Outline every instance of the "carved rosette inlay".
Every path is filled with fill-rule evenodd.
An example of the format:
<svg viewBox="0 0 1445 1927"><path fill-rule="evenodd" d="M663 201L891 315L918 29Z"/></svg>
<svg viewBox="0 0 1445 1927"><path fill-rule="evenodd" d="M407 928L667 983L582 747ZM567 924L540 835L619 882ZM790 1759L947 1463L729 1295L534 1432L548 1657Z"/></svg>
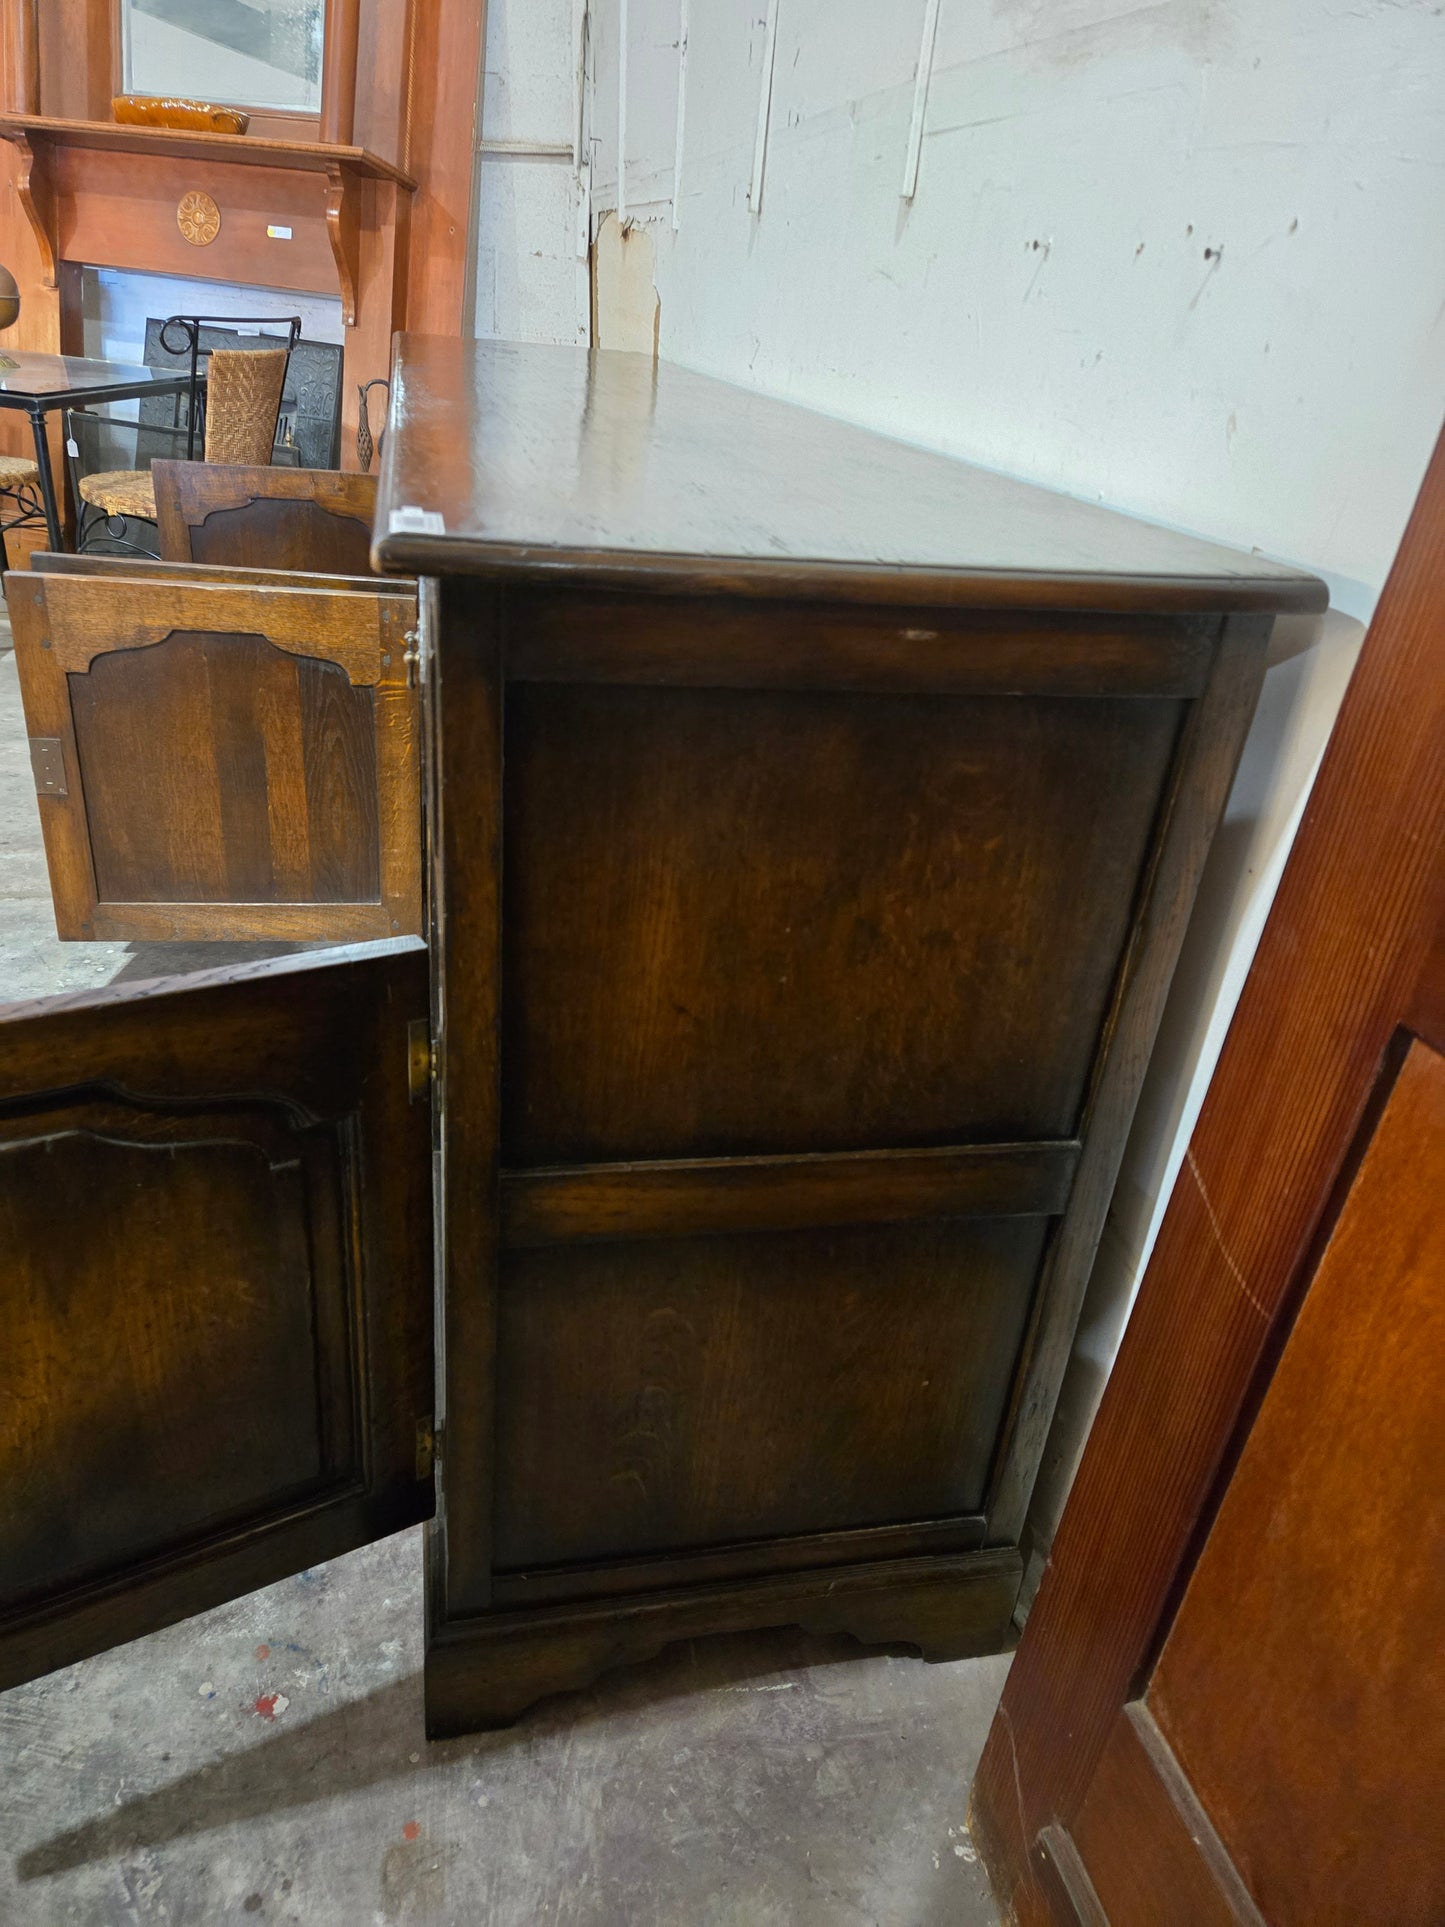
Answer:
<svg viewBox="0 0 1445 1927"><path fill-rule="evenodd" d="M189 244L199 247L210 245L217 237L221 224L221 213L216 203L206 192L190 191L181 198L177 210L177 221L182 236Z"/></svg>

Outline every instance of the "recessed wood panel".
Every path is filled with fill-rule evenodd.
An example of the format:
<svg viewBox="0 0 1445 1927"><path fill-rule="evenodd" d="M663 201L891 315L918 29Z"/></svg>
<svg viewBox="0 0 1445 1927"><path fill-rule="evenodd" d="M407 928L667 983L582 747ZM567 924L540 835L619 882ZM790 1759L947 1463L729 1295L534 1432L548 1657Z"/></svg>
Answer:
<svg viewBox="0 0 1445 1927"><path fill-rule="evenodd" d="M409 1100L406 1035L427 1013L425 947L411 940L275 960L0 1008L0 1689L162 1626L413 1523L433 1510L431 1180L427 1107Z"/></svg>
<svg viewBox="0 0 1445 1927"><path fill-rule="evenodd" d="M497 1563L508 1568L971 1513L979 1508L1049 1221L974 1219L832 1231L671 1240L513 1252L503 1263L497 1362Z"/></svg>
<svg viewBox="0 0 1445 1927"><path fill-rule="evenodd" d="M380 892L377 781L372 689L353 686L339 665L290 654L257 635L179 633L159 645L98 655L87 673L68 676L70 702L89 818L97 894L102 902L375 902Z"/></svg>
<svg viewBox="0 0 1445 1927"><path fill-rule="evenodd" d="M0 1125L19 1134L0 1144L0 1238L4 1339L0 1381L0 1543L5 1549L0 1605L149 1556L313 1486L352 1455L339 1164L334 1135L298 1132L278 1109L247 1105L192 1119L90 1105Z"/></svg>
<svg viewBox="0 0 1445 1927"><path fill-rule="evenodd" d="M276 566L280 563L305 570L360 576L369 571L370 524L339 516L308 502L258 501L243 508L216 510L190 532L190 551L196 562L257 567Z"/></svg>
<svg viewBox="0 0 1445 1927"><path fill-rule="evenodd" d="M1068 1138L1074 1133L1184 705L1174 700L915 697L802 692L523 685L509 691L506 754L502 1154L510 1164L554 1163Z"/></svg>

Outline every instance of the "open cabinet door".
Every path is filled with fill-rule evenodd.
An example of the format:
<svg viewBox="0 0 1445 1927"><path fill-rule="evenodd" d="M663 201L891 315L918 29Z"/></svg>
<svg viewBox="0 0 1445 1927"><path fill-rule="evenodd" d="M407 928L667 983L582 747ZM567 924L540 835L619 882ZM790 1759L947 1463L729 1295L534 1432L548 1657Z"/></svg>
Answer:
<svg viewBox="0 0 1445 1927"><path fill-rule="evenodd" d="M1151 1257L974 1782L970 1820L1002 1910L1021 1927L1261 1927L1443 1922L1445 1502L1440 1385L1445 1371L1445 436L1441 438L1356 668Z"/></svg>
<svg viewBox="0 0 1445 1927"><path fill-rule="evenodd" d="M15 1684L354 1548L432 1514L432 1242L429 1105L411 1090L409 1026L427 1022L427 953L420 941L402 939L0 1009L0 1688Z"/></svg>

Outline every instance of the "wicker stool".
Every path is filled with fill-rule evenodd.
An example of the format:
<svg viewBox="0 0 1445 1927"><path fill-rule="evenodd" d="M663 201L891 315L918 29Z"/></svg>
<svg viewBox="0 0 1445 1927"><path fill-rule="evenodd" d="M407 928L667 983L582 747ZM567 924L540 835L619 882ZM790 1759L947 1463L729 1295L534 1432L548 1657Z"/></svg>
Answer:
<svg viewBox="0 0 1445 1927"><path fill-rule="evenodd" d="M45 523L44 509L38 492L40 477L39 467L32 458L0 454L0 497L6 506L0 508L0 568L9 569L8 551L5 544L5 531L17 527L41 525Z"/></svg>
<svg viewBox="0 0 1445 1927"><path fill-rule="evenodd" d="M215 350L209 356L204 457L205 462L257 466L269 466L289 355L289 350ZM112 518L125 517L155 522L156 516L154 485L149 470L101 471L79 479L78 488L82 501Z"/></svg>

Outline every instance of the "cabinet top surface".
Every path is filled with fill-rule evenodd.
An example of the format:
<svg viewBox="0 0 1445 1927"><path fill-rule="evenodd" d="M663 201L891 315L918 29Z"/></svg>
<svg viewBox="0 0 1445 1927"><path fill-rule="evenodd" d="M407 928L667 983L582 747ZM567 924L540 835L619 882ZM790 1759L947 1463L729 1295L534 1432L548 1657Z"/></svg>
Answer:
<svg viewBox="0 0 1445 1927"><path fill-rule="evenodd" d="M381 570L668 590L978 605L1285 610L1324 608L1325 586L1310 575L1145 523L642 355L404 335L398 349L379 496L374 561Z"/></svg>

